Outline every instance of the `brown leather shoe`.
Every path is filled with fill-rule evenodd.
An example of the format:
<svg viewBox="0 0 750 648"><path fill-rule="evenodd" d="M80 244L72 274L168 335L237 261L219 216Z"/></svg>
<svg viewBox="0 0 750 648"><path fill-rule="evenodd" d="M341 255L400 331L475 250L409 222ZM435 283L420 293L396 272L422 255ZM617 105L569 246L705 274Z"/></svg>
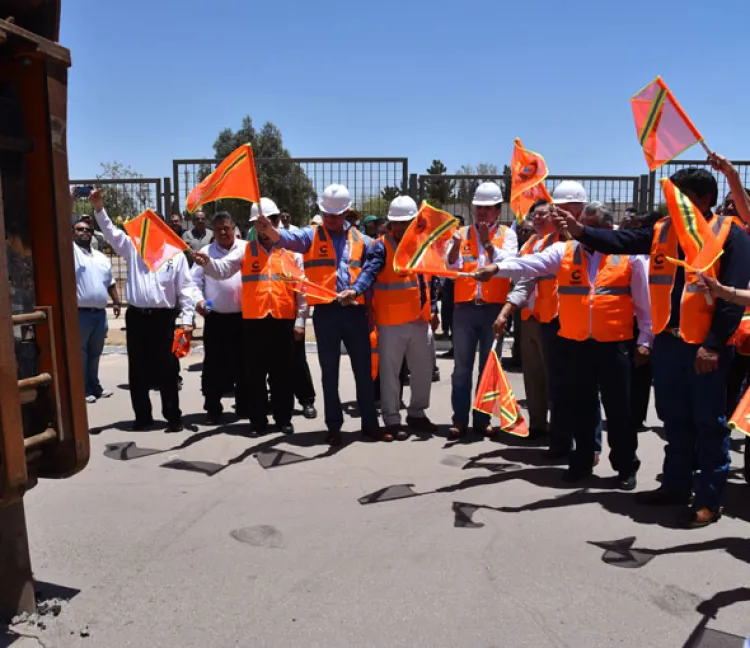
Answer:
<svg viewBox="0 0 750 648"><path fill-rule="evenodd" d="M636 500L639 504L653 506L683 506L689 504L690 500L690 494L678 493L662 487L657 488L656 490L641 492L636 495Z"/></svg>
<svg viewBox="0 0 750 648"><path fill-rule="evenodd" d="M716 522L721 518L722 514L720 509L715 511L707 507L697 508L693 507L687 511L685 518L684 523L687 528L702 528Z"/></svg>
<svg viewBox="0 0 750 648"><path fill-rule="evenodd" d="M458 424L453 426L449 430L448 435L448 439L453 440L457 440L465 437L467 433L467 426Z"/></svg>

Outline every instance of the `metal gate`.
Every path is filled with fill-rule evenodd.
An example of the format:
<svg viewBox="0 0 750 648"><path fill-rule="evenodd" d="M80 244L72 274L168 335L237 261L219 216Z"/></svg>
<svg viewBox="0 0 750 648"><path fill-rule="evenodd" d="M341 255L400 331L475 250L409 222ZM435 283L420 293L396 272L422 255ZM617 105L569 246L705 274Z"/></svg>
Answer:
<svg viewBox="0 0 750 648"><path fill-rule="evenodd" d="M714 171L706 160L690 161L677 160L669 162L650 174L650 186L648 210L663 208L664 200L660 180L669 177L682 168L693 167L703 168L709 171L716 177L719 189L718 193L719 203L723 200L730 190L725 176L721 173ZM739 172L744 187L750 186L750 161L736 161L732 163Z"/></svg>
<svg viewBox="0 0 750 648"><path fill-rule="evenodd" d="M406 158L259 158L255 160L260 180L261 192L269 191L270 197L291 209L290 201L295 205L295 210L304 213L291 213L297 223L305 222L316 213L315 201L327 185L335 183L346 185L350 190L355 208L365 212L381 208L385 196L390 196L393 190L405 192L408 180L408 162ZM172 213L180 213L184 208L184 202L190 191L216 167L218 161L211 159L183 159L173 161L173 198L170 209ZM273 191L263 188L265 184L272 185ZM270 182L264 183L264 177L268 178Z"/></svg>

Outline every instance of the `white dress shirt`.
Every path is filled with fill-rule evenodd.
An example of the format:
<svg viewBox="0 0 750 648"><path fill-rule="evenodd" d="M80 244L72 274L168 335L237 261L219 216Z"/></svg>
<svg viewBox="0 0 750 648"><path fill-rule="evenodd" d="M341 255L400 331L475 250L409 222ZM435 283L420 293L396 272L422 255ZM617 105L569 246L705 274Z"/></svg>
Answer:
<svg viewBox="0 0 750 648"><path fill-rule="evenodd" d="M166 263L156 272L151 272L142 259L128 234L114 225L104 210L96 213L95 217L106 240L116 253L127 261L126 299L129 305L141 308L165 308L174 309L179 306L182 325L192 325L194 313L194 287L185 255L180 253Z"/></svg>
<svg viewBox="0 0 750 648"><path fill-rule="evenodd" d="M111 263L104 254L92 248L89 252L80 245L73 243L78 307L85 308L105 309L108 302L108 289L115 284L112 274Z"/></svg>
<svg viewBox="0 0 750 648"><path fill-rule="evenodd" d="M212 258L207 265L203 268L205 275L219 281L228 279L240 272L245 254L245 247L240 250L234 248L221 258ZM304 328L306 319L309 313L309 308L305 296L299 292L295 292L297 313L295 323L295 328ZM293 256L300 270L304 272L303 258L301 254L286 252ZM260 254L270 255L262 244L258 240L258 246Z"/></svg>
<svg viewBox="0 0 750 648"><path fill-rule="evenodd" d="M477 270L491 263L498 263L507 259L515 258L518 253L518 245L516 233L510 228L506 230L502 248L492 245L494 255L494 259L490 260L485 249L481 243L476 225L472 225L473 234L476 239L478 251ZM461 271L463 268L463 255L459 252L456 262L452 264L448 262L447 267L451 269ZM482 283L477 281L476 299L482 299ZM450 255L451 251L456 243L456 240L452 241L447 250L447 259ZM491 240L495 235L496 229L492 229Z"/></svg>
<svg viewBox="0 0 750 648"><path fill-rule="evenodd" d="M206 275L203 268L195 263L192 269L192 278L195 285L195 294L196 302L212 300L212 310L218 313L240 313L242 309L242 278L240 274L235 274L228 278L221 280ZM200 251L212 258L221 259L233 252L237 247L244 257L246 242L235 238L232 247L228 250L220 245L215 241Z"/></svg>
<svg viewBox="0 0 750 648"><path fill-rule="evenodd" d="M533 310L536 298L536 286L539 278L535 276L532 278L526 278L516 281L506 301L520 308L525 306ZM542 247L548 235L542 236L538 237L534 244L530 253L537 253L542 251Z"/></svg>
<svg viewBox="0 0 750 648"><path fill-rule="evenodd" d="M558 242L548 247L542 252L523 256L516 259L503 261L498 266L498 276L517 280L549 275L557 275L564 257L566 246L566 242ZM629 256L632 270L631 283L631 294L639 331L637 344L650 347L653 341L648 274L648 265L643 256ZM588 276L591 287L595 282L602 255L598 252L592 252L581 246L588 261ZM581 245L577 241L573 245Z"/></svg>

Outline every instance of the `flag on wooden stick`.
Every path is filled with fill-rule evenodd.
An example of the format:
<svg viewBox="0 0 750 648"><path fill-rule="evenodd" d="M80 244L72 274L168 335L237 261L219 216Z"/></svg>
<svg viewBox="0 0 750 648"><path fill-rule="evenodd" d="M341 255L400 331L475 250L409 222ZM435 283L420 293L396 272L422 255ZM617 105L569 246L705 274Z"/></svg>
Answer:
<svg viewBox="0 0 750 648"><path fill-rule="evenodd" d="M190 192L186 204L187 211L192 214L202 205L220 199L234 198L259 203L261 199L253 152L251 144L243 144L234 151L207 177Z"/></svg>
<svg viewBox="0 0 750 648"><path fill-rule="evenodd" d="M523 147L520 139L516 137L511 163L511 173L512 173L510 206L519 224L525 218L533 204L539 199L545 199L551 203L552 199L544 184L548 171L544 158L540 155Z"/></svg>
<svg viewBox="0 0 750 648"><path fill-rule="evenodd" d="M654 170L673 159L690 147L699 142L703 145L707 153L710 152L699 132L660 76L630 99L637 133L649 170Z"/></svg>
<svg viewBox="0 0 750 648"><path fill-rule="evenodd" d="M478 386L474 405L474 409L500 419L500 428L508 433L527 438L529 434L528 428L501 364L500 359L494 347L489 355Z"/></svg>

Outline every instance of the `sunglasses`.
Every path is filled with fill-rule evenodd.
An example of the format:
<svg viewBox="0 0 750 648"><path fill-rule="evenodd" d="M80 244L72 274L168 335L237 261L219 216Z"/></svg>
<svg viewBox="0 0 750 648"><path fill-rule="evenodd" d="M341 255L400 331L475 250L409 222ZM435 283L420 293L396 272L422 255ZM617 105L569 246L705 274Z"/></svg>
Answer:
<svg viewBox="0 0 750 648"><path fill-rule="evenodd" d="M93 231L89 228L87 227L78 227L74 228L74 231L79 232L89 232Z"/></svg>

